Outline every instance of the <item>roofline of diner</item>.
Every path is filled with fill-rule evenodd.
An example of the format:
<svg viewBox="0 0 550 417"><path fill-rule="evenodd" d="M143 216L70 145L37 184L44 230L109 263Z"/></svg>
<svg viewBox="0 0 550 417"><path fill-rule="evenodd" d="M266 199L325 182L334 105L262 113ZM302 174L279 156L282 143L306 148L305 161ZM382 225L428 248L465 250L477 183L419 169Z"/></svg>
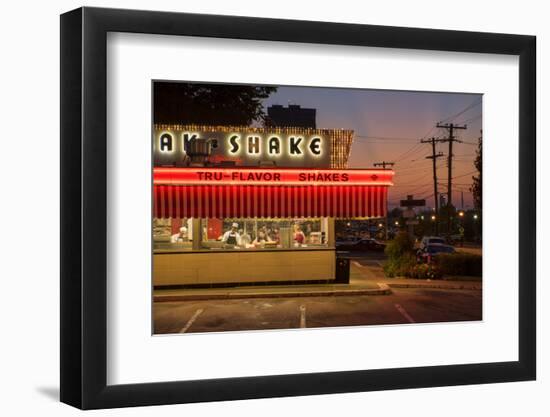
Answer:
<svg viewBox="0 0 550 417"><path fill-rule="evenodd" d="M211 125L189 124L158 124L156 123L152 126L157 130L165 129L172 130L194 130L192 129L208 131L211 130L212 132L221 130L229 132L232 131L241 131L245 130L250 132L265 133L288 130L312 133L329 133L340 132L348 134L354 134L354 129L332 128L308 128L292 126L253 127L241 125Z"/></svg>

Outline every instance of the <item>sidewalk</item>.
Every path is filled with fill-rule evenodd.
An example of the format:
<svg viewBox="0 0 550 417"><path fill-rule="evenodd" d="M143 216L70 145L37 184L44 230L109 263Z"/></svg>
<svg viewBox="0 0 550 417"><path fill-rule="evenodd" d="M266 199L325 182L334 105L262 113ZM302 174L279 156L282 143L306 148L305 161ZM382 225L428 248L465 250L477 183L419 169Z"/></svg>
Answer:
<svg viewBox="0 0 550 417"><path fill-rule="evenodd" d="M467 280L429 280L398 278L385 278L381 267L368 266L362 265L356 261L352 261L350 267L350 284L314 284L270 286L251 286L220 288L181 289L155 289L153 297L155 302L186 301L221 299L265 298L282 297L342 296L370 295L388 295L392 293L391 288L423 288L469 290L482 290L482 282Z"/></svg>
<svg viewBox="0 0 550 417"><path fill-rule="evenodd" d="M427 288L446 289L469 290L482 290L482 281L478 281L446 280L413 279L397 278L385 278L378 281L381 283L385 283L391 288Z"/></svg>

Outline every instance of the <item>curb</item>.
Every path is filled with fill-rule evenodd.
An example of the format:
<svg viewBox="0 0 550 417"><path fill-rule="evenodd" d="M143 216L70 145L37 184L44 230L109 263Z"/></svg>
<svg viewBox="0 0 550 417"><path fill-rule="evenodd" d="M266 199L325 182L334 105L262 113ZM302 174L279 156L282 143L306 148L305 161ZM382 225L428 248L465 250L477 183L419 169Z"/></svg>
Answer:
<svg viewBox="0 0 550 417"><path fill-rule="evenodd" d="M379 289L353 289L331 290L323 290L276 292L271 293L267 292L249 293L229 292L225 293L205 294L177 294L153 295L153 302L193 301L208 300L221 300L259 298L303 297L324 296L349 296L366 295L371 296L384 295L388 295L392 293L391 289L387 284L381 283L377 283Z"/></svg>
<svg viewBox="0 0 550 417"><path fill-rule="evenodd" d="M393 283L389 283L389 288L426 288L435 289L458 290L482 290L482 286L478 285L464 284L457 284L453 285L445 284L407 284Z"/></svg>

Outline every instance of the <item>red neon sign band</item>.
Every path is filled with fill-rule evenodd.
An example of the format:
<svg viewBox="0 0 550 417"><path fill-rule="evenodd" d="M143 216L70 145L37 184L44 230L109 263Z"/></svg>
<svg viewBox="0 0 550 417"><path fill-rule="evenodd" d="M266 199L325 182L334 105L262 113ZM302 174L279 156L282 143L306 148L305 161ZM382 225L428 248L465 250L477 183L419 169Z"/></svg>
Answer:
<svg viewBox="0 0 550 417"><path fill-rule="evenodd" d="M392 170L362 169L337 170L333 169L288 169L234 168L154 168L154 185L287 185L299 185L308 186L317 185L336 186L355 185L378 186L392 186L394 173Z"/></svg>

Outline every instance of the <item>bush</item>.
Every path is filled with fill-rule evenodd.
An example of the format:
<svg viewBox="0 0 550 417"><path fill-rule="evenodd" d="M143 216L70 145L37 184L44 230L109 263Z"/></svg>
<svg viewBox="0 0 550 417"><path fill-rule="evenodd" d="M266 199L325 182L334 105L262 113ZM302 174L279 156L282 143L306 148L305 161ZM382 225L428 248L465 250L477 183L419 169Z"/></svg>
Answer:
<svg viewBox="0 0 550 417"><path fill-rule="evenodd" d="M409 269L407 277L418 279L438 279L442 278L443 274L441 270L437 265L433 264L429 264L425 263L426 264L417 264L413 266L413 267Z"/></svg>
<svg viewBox="0 0 550 417"><path fill-rule="evenodd" d="M414 242L406 232L400 232L392 241L387 244L385 251L388 258L383 268L386 276L392 278L398 276L421 279L438 279L443 277L443 275L461 275L482 277L482 257L478 255L466 253L440 254L434 258L434 262L427 264L417 264L414 248Z"/></svg>
<svg viewBox="0 0 550 417"><path fill-rule="evenodd" d="M407 253L399 258L394 258L390 259L385 263L383 268L386 276L393 278L393 277L398 276L407 276L410 270L417 265L416 258L412 253Z"/></svg>
<svg viewBox="0 0 550 417"><path fill-rule="evenodd" d="M384 273L386 277L393 278L397 275L397 266L394 264L388 261L384 263L383 268Z"/></svg>
<svg viewBox="0 0 550 417"><path fill-rule="evenodd" d="M442 274L449 275L458 275L477 276L481 277L482 273L482 256L473 254L463 253L456 253L454 254L440 254L435 258L435 262L438 268L441 270Z"/></svg>
<svg viewBox="0 0 550 417"><path fill-rule="evenodd" d="M396 236L392 241L388 243L385 249L385 253L390 261L394 261L398 260L405 255L414 252L414 241L410 238L408 234L404 232L399 232Z"/></svg>
<svg viewBox="0 0 550 417"><path fill-rule="evenodd" d="M411 255L405 255L398 261L388 261L384 266L384 271L387 277L392 278L398 276L417 279L438 279L442 278L443 274L440 268L434 264L418 264L415 257Z"/></svg>
<svg viewBox="0 0 550 417"><path fill-rule="evenodd" d="M406 276L409 270L416 265L416 258L414 254L414 241L410 238L408 234L404 232L400 232L392 241L388 243L385 249L385 254L387 255L388 259L384 266L384 274L389 277L402 276Z"/></svg>

